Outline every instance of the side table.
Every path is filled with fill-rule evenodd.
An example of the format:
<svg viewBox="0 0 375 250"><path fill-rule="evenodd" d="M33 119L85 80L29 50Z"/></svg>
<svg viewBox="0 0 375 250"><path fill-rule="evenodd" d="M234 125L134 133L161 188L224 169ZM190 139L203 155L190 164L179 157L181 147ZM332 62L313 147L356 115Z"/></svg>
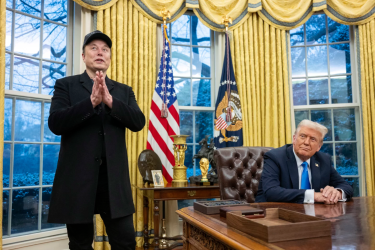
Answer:
<svg viewBox="0 0 375 250"><path fill-rule="evenodd" d="M159 213L159 201L174 200L199 199L220 198L220 192L218 183L212 186L199 186L188 183L186 187L173 187L171 182L163 187L148 187L144 186L132 185L134 187L138 189L143 191L144 201L144 209L143 213L144 219L144 249L149 249L148 239L149 241L148 230L148 198L151 198L153 192L154 208L154 249L159 249L159 239L162 239L159 235L159 222L160 218Z"/></svg>

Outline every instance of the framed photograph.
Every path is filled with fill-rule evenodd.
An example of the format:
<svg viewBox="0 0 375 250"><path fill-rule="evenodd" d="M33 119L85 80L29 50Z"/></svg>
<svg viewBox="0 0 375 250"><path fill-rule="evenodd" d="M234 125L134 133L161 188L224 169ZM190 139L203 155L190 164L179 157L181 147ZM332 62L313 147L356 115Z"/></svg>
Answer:
<svg viewBox="0 0 375 250"><path fill-rule="evenodd" d="M154 187L164 187L164 181L163 177L162 172L161 170L154 170L150 171L152 172L153 181L154 183Z"/></svg>

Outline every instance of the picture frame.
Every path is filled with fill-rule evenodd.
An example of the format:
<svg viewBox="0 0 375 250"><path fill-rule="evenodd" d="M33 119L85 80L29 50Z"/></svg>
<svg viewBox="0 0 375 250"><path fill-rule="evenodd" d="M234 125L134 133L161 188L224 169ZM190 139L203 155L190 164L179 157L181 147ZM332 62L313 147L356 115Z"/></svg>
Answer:
<svg viewBox="0 0 375 250"><path fill-rule="evenodd" d="M152 174L153 181L154 183L154 187L164 187L164 181L163 177L162 172L161 170L151 170Z"/></svg>

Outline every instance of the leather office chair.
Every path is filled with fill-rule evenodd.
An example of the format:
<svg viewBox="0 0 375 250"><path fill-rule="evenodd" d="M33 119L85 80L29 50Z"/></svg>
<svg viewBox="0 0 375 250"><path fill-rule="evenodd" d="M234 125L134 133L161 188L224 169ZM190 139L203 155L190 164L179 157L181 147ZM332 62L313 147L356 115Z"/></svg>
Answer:
<svg viewBox="0 0 375 250"><path fill-rule="evenodd" d="M233 147L229 148L215 149L214 156L218 173L221 199L226 200L231 199L244 201L251 203L255 201L255 199L263 168L263 156L265 153L274 148L268 147Z"/></svg>

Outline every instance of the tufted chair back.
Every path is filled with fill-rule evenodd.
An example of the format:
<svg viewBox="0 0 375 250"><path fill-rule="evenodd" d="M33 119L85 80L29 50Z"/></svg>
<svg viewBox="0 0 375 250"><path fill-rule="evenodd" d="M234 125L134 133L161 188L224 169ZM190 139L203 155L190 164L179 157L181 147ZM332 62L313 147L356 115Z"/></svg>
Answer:
<svg viewBox="0 0 375 250"><path fill-rule="evenodd" d="M263 169L263 156L265 153L274 148L268 147L232 147L230 148L224 148L215 150L214 155L218 173L221 199L225 200L230 199L245 201L251 203L255 201L256 194L258 190L258 187Z"/></svg>

